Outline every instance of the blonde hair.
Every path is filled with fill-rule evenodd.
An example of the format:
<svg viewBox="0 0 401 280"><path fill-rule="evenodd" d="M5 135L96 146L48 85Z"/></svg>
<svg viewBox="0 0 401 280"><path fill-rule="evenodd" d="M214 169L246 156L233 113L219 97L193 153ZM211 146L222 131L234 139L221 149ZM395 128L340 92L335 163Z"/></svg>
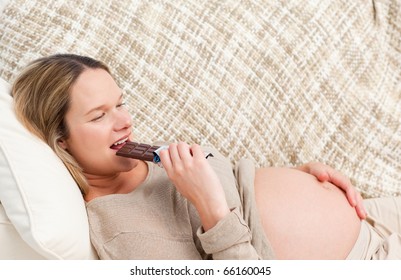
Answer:
<svg viewBox="0 0 401 280"><path fill-rule="evenodd" d="M59 54L41 58L34 61L27 66L16 79L12 87L12 92L16 114L19 119L28 130L39 137L49 145L63 162L77 183L83 194L86 194L88 185L82 170L74 158L67 151L60 147L59 142L62 139L68 139L69 135L69 130L65 121L65 117L70 105L70 91L77 78L88 68L96 69L99 68L103 69L110 73L109 69L104 63L88 57L71 54Z"/></svg>

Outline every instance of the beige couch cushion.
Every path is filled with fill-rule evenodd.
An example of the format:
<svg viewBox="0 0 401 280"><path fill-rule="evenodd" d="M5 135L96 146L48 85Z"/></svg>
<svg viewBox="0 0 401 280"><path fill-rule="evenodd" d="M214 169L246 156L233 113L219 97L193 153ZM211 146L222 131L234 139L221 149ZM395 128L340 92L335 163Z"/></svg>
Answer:
<svg viewBox="0 0 401 280"><path fill-rule="evenodd" d="M0 76L11 82L23 66L34 58L59 52L71 52L93 56L109 64L120 84L129 95L128 102L134 118L134 131L139 141L153 142L159 140L171 141L180 140L213 145L234 161L241 157L250 157L259 165L295 165L314 160L325 162L346 173L366 197L400 194L401 186L401 70L400 41L401 33L400 1L391 0L385 1L345 0L325 1L209 0L133 1L129 0L99 1L57 1L33 0L28 3L16 0L9 3L0 18L0 29L3 33L0 39Z"/></svg>

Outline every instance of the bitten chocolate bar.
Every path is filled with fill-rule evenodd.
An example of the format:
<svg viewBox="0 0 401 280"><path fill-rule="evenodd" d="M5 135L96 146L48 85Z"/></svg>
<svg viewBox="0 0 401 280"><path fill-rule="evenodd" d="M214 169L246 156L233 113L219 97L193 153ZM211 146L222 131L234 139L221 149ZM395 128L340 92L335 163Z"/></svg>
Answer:
<svg viewBox="0 0 401 280"><path fill-rule="evenodd" d="M154 146L147 144L128 141L124 146L117 151L116 155L131 158L147 161L153 162L154 163L161 164L160 161L159 152L164 149L168 149L168 146ZM209 153L205 156L207 160L208 157L213 157L213 154Z"/></svg>
<svg viewBox="0 0 401 280"><path fill-rule="evenodd" d="M116 155L126 157L142 160L146 161L155 162L155 151L161 147L159 146L153 146L146 144L128 141L124 146L117 151Z"/></svg>

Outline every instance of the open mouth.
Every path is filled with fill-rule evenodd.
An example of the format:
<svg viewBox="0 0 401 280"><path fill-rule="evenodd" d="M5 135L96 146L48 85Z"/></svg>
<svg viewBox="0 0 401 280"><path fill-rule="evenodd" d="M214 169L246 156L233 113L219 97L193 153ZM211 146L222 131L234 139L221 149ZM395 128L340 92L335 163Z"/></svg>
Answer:
<svg viewBox="0 0 401 280"><path fill-rule="evenodd" d="M125 144L128 140L128 137L125 138L120 140L114 143L109 147L114 150L118 150L125 145Z"/></svg>

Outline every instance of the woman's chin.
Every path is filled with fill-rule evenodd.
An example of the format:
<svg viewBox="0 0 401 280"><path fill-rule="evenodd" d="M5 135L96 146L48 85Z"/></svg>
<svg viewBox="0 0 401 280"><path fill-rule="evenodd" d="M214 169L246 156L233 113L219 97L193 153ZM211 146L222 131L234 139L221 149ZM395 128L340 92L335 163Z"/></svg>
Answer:
<svg viewBox="0 0 401 280"><path fill-rule="evenodd" d="M121 171L128 171L132 170L132 169L137 167L140 161L137 159L125 158L121 158L124 160L121 160L122 163L124 167L124 170Z"/></svg>

